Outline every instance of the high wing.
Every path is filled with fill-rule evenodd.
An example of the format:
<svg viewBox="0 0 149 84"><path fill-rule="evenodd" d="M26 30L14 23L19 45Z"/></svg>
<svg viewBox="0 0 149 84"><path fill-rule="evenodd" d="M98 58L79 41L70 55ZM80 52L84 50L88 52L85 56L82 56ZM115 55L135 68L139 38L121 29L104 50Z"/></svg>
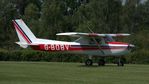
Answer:
<svg viewBox="0 0 149 84"><path fill-rule="evenodd" d="M105 34L91 33L87 33L73 32L69 32L65 33L59 33L55 35L65 36L78 37L86 36L89 37L104 37L108 36L115 37L120 37L129 36L130 34L123 33L113 34Z"/></svg>

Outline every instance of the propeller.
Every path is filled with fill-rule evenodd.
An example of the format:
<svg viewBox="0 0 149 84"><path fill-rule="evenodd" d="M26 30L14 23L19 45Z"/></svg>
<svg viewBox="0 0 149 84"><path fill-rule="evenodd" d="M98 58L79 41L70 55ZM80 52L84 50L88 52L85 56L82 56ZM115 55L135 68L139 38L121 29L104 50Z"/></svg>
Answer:
<svg viewBox="0 0 149 84"><path fill-rule="evenodd" d="M135 47L134 45L130 44L129 43L127 49L130 50Z"/></svg>

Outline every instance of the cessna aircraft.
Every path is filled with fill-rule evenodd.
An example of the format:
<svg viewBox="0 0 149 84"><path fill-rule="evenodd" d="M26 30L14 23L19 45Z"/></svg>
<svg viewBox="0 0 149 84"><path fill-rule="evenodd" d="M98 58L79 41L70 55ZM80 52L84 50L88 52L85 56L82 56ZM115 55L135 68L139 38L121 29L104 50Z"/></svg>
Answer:
<svg viewBox="0 0 149 84"><path fill-rule="evenodd" d="M117 63L118 66L124 66L124 62L121 59L121 57L130 52L134 45L127 43L121 42L117 42L111 37L122 37L131 35L129 34L106 34L88 33L71 32L63 33L59 33L55 35L63 36L78 37L78 39L72 42L59 41L53 40L44 39L36 38L35 36L30 30L27 26L22 19L15 19L17 20L13 20L13 24L18 36L18 37L20 41L15 43L21 46L19 47L26 48L29 46L33 49L36 50L51 52L64 52L71 53L84 54L88 56L88 58L85 62L85 65L89 66L93 65L92 57L95 56L104 57L111 56L115 56L119 58L118 62ZM105 64L105 60L103 59L101 60L99 60L98 65L100 66L104 66Z"/></svg>

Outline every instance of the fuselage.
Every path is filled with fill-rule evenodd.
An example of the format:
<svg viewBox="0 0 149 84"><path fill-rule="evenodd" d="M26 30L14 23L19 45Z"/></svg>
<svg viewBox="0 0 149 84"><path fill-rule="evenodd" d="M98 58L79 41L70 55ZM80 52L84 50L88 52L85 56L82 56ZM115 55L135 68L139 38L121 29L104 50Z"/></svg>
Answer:
<svg viewBox="0 0 149 84"><path fill-rule="evenodd" d="M36 43L32 45L30 45L32 49L37 50L51 52L59 52L72 53L83 54L90 55L105 56L121 56L126 54L130 52L131 49L129 48L134 47L130 45L130 44L122 42L109 42L105 44L86 44L82 44L75 42L68 42L62 41L50 40L42 39L38 39L37 43ZM99 45L101 46L99 47L98 45Z"/></svg>

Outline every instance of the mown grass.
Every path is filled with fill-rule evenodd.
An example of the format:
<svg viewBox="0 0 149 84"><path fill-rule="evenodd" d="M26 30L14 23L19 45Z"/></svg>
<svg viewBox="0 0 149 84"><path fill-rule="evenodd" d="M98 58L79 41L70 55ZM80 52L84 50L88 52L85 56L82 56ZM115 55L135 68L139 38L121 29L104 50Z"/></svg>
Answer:
<svg viewBox="0 0 149 84"><path fill-rule="evenodd" d="M134 64L134 65L129 64L124 67L117 67L116 65L112 65L112 64L102 67L99 67L95 65L91 67L87 67L83 65L85 64L75 63L64 63L58 62L60 63L54 62L50 63L46 62L0 62L0 84L149 84L149 65L138 65Z"/></svg>

